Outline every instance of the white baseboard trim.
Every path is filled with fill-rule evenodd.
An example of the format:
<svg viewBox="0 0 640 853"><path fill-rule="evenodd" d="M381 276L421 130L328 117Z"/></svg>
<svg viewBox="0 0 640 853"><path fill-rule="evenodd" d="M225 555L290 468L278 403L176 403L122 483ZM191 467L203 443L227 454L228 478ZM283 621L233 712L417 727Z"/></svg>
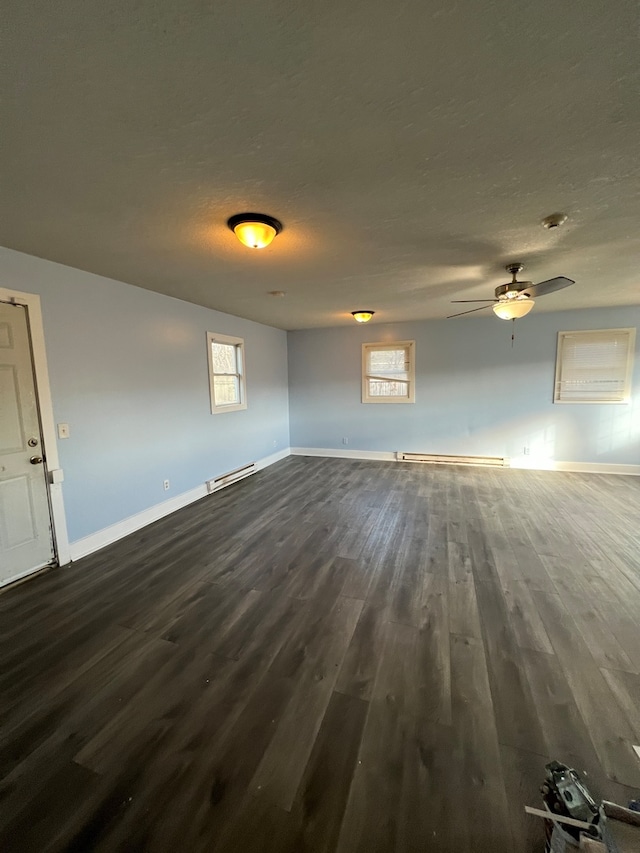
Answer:
<svg viewBox="0 0 640 853"><path fill-rule="evenodd" d="M130 534L208 495L206 485L203 484L133 515L71 543L69 547L71 561L77 560L121 539ZM256 462L256 471L261 470L285 458L290 455L290 448L286 448L261 459Z"/></svg>
<svg viewBox="0 0 640 853"><path fill-rule="evenodd" d="M522 469L560 471L568 472L631 475L640 476L640 465L628 464L570 462L547 460L537 460L530 457L512 458L508 467ZM369 460L396 461L396 452L390 452L359 450L347 450L327 448L315 448L291 447L291 455L322 457L330 457Z"/></svg>
<svg viewBox="0 0 640 853"><path fill-rule="evenodd" d="M184 493L140 512L73 542L69 546L70 560L77 560L92 553L208 495L205 483ZM395 452L346 449L292 447L278 451L256 462L256 471L262 470L291 455L383 461L397 461ZM640 476L640 465L626 464L591 463L574 462L521 460L512 458L510 467L522 469L560 471L580 473L596 473Z"/></svg>
<svg viewBox="0 0 640 853"><path fill-rule="evenodd" d="M94 552L170 514L207 495L206 487L204 484L126 518L116 523L70 543L71 561L77 560Z"/></svg>
<svg viewBox="0 0 640 853"><path fill-rule="evenodd" d="M309 448L291 447L291 455L344 458L351 459L389 461L396 461L396 456L395 452L372 451L360 450L348 450L325 448Z"/></svg>
<svg viewBox="0 0 640 853"><path fill-rule="evenodd" d="M269 455L256 462L256 471L262 470L291 455L291 448L288 447Z"/></svg>
<svg viewBox="0 0 640 853"><path fill-rule="evenodd" d="M600 463L578 462L546 460L541 460L533 463L523 462L519 459L511 459L510 468L581 473L589 473L623 475L640 476L640 465L630 464Z"/></svg>

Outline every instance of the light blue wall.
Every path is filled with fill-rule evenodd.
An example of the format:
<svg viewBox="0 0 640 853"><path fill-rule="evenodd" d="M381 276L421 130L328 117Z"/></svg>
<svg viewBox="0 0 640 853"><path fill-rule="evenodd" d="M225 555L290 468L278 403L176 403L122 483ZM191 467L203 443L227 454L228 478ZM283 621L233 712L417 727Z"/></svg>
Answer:
<svg viewBox="0 0 640 853"><path fill-rule="evenodd" d="M557 331L562 330L640 326L640 307L533 314L515 324L515 346L511 348L511 323L488 317L309 330L288 333L291 446L298 447L486 455L521 457L526 445L532 458L559 461L640 464L640 353L635 354L633 405L553 405ZM416 402L412 405L361 404L361 343L387 340L416 340ZM343 436L349 439L348 449L342 442Z"/></svg>
<svg viewBox="0 0 640 853"><path fill-rule="evenodd" d="M515 348L510 345L511 325L492 317L300 331L285 332L9 250L0 249L0 285L41 295L55 421L70 423L71 438L57 442L65 478L63 490L71 542L203 484L204 480L289 446L343 449L342 437L348 437L350 450L413 451L520 456L527 445L533 459L545 457L559 461L640 464L640 352L635 357L633 405L552 405L557 330L640 326L640 307L537 314L516 323ZM416 339L417 377L416 405L363 405L360 401L361 342L371 341ZM210 413L205 334L209 331L241 336L246 343L249 409L215 416ZM172 481L169 493L162 490L163 479ZM289 362L289 396L287 389L287 341Z"/></svg>
<svg viewBox="0 0 640 853"><path fill-rule="evenodd" d="M55 421L70 423L71 438L57 442L65 478L63 493L71 542L204 483L204 480L289 446L286 334L281 331L13 251L0 248L0 286L41 295ZM249 408L245 411L212 415L210 409L206 339L207 330L245 338ZM163 479L171 480L170 492L162 491Z"/></svg>

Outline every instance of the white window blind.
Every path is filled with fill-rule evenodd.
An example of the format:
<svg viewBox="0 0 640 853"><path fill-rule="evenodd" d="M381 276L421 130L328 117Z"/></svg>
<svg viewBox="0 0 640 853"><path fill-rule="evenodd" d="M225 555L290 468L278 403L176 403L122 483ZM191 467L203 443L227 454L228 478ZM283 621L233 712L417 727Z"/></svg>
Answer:
<svg viewBox="0 0 640 853"><path fill-rule="evenodd" d="M383 344L363 344L363 402L414 402L414 341L406 341Z"/></svg>
<svg viewBox="0 0 640 853"><path fill-rule="evenodd" d="M630 394L630 383L635 334L635 328L620 329L559 332L554 402L575 403L619 403L628 401Z"/></svg>

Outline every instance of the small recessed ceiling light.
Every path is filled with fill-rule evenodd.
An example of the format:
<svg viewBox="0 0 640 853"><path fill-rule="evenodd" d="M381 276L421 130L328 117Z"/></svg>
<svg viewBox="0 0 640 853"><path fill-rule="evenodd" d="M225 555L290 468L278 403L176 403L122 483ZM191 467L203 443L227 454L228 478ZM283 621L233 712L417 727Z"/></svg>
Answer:
<svg viewBox="0 0 640 853"><path fill-rule="evenodd" d="M351 312L355 320L359 323L365 323L369 322L372 318L375 312L368 310L360 310Z"/></svg>
<svg viewBox="0 0 640 853"><path fill-rule="evenodd" d="M227 223L228 227L234 232L241 243L250 248L258 249L267 247L271 243L275 236L283 230L283 224L274 218L260 213L243 213L232 216Z"/></svg>
<svg viewBox="0 0 640 853"><path fill-rule="evenodd" d="M285 292L280 290L276 290L272 291L269 291L268 294L269 295L273 297L280 297L280 298L285 296Z"/></svg>
<svg viewBox="0 0 640 853"><path fill-rule="evenodd" d="M568 217L566 214L560 213L555 213L546 217L542 220L542 224L544 228L548 230L551 229L556 228L562 225L567 221Z"/></svg>

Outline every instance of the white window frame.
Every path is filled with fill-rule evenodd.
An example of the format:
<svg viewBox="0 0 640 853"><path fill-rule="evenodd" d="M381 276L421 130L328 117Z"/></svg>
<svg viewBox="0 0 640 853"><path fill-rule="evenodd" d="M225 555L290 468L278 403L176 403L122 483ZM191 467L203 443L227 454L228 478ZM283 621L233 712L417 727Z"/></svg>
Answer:
<svg viewBox="0 0 640 853"><path fill-rule="evenodd" d="M385 404L413 404L415 400L415 340L409 341L383 341L366 343L362 343L362 403ZM400 349L405 347L408 352L408 397L382 396L371 396L368 392L368 380L375 377L367 373L368 352L377 350Z"/></svg>
<svg viewBox="0 0 640 853"><path fill-rule="evenodd" d="M615 405L628 404L631 397L633 362L635 347L635 340L636 328L629 328L603 329L559 331L558 334L554 391L554 403L564 405L590 405L594 404L601 405ZM561 399L561 390L560 385L562 373L562 362L563 344L565 337L590 336L607 333L616 334L624 333L627 337L627 345L626 370L622 398L617 400L597 400Z"/></svg>
<svg viewBox="0 0 640 853"><path fill-rule="evenodd" d="M247 409L246 375L245 347L243 338L208 332L207 339L211 408L212 414L224 413L238 411ZM232 345L236 348L236 368L238 372L235 374L238 378L240 393L240 402L232 404L216 404L215 393L213 356L212 343Z"/></svg>

